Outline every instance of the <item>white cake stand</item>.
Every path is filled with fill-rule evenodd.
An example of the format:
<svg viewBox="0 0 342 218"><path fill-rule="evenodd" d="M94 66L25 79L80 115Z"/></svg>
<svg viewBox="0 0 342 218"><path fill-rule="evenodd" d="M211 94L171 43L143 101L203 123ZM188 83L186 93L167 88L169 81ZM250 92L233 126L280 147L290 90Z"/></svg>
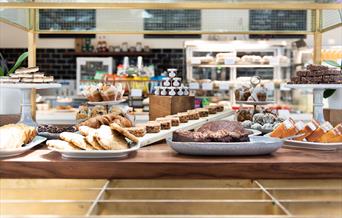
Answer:
<svg viewBox="0 0 342 218"><path fill-rule="evenodd" d="M323 112L323 93L325 89L342 89L342 84L287 84L286 86L287 88L298 89L312 89L313 91L313 117L321 123L325 122Z"/></svg>
<svg viewBox="0 0 342 218"><path fill-rule="evenodd" d="M5 88L20 89L22 94L22 100L21 107L22 105L21 116L20 121L17 123L23 123L30 126L34 126L36 127L39 125L33 120L32 116L31 105L31 95L32 89L45 89L60 88L62 84L54 83L4 83L0 83L0 87Z"/></svg>

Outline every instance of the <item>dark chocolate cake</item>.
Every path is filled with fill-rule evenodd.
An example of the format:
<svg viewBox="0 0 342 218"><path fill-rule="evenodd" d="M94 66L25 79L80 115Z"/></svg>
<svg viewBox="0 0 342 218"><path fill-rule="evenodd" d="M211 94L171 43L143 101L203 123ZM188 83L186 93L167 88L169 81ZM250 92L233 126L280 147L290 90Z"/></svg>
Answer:
<svg viewBox="0 0 342 218"><path fill-rule="evenodd" d="M248 134L249 136L250 132L244 129L240 123L236 121L214 121L206 124L199 128L198 131L193 132L191 131L175 131L173 134L173 141L186 142L245 142L249 141Z"/></svg>

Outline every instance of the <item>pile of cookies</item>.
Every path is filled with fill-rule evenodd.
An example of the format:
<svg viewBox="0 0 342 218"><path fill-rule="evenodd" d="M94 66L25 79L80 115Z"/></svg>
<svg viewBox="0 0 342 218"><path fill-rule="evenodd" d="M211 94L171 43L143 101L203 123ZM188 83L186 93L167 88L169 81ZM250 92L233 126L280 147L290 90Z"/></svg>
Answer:
<svg viewBox="0 0 342 218"><path fill-rule="evenodd" d="M168 130L175 126L178 126L182 124L182 123L186 123L190 120L197 120L203 117L208 117L210 113L211 114L216 114L217 112L221 112L224 110L224 106L217 104L213 104L209 105L204 108L199 108L175 114L176 115L171 115L164 117L157 118L156 120L147 122L146 124L139 124L134 127L130 127L125 129L137 137L142 137L147 133L157 133L161 131L162 130Z"/></svg>
<svg viewBox="0 0 342 218"><path fill-rule="evenodd" d="M9 76L0 77L0 82L13 83L50 83L54 81L54 77L52 76L44 76L46 75L42 72L39 72L39 67L31 67L27 68L20 68L15 71L15 73L14 73Z"/></svg>
<svg viewBox="0 0 342 218"><path fill-rule="evenodd" d="M102 125L109 125L112 123L116 123L123 127L132 127L132 122L127 118L120 114L114 113L109 113L111 114L99 115L95 116L85 121L78 124L77 127L83 126L87 126L93 128L98 128Z"/></svg>
<svg viewBox="0 0 342 218"><path fill-rule="evenodd" d="M32 141L37 134L37 133L34 127L31 127L24 124L10 124L0 127L0 150L8 150L17 149L28 143Z"/></svg>
<svg viewBox="0 0 342 218"><path fill-rule="evenodd" d="M114 114L119 115L123 115L124 113L121 109L116 106L108 106L98 105L91 107L90 107L87 105L80 105L78 111L76 115L76 120L78 123L97 116L101 115Z"/></svg>
<svg viewBox="0 0 342 218"><path fill-rule="evenodd" d="M48 140L46 143L50 149L65 150L119 150L128 149L130 142L137 143L139 142L138 138L133 135L116 123L112 123L109 125L102 125L97 129L86 126L80 126L79 130L81 134L68 132L63 132L60 136L61 140Z"/></svg>
<svg viewBox="0 0 342 218"><path fill-rule="evenodd" d="M342 71L325 66L321 65L314 65L312 64L307 66L306 70L301 70L296 72L296 76L292 77L290 82L288 83L291 84L342 84Z"/></svg>

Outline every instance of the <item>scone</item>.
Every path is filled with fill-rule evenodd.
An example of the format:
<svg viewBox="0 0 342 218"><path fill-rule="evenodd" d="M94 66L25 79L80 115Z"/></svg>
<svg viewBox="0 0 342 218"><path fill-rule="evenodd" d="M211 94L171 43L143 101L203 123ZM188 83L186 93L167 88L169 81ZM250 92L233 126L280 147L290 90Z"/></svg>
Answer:
<svg viewBox="0 0 342 218"><path fill-rule="evenodd" d="M60 134L60 138L65 141L72 143L75 146L81 149L86 150L94 150L94 148L86 142L85 137L79 134L75 133L68 132L64 132Z"/></svg>
<svg viewBox="0 0 342 218"><path fill-rule="evenodd" d="M60 150L79 150L81 149L75 146L71 143L66 141L60 140L48 140L46 143L46 145L50 148Z"/></svg>
<svg viewBox="0 0 342 218"><path fill-rule="evenodd" d="M85 136L85 139L87 143L91 145L94 149L99 150L104 150L102 146L98 143L94 137L97 130L98 129L91 128L87 126L83 126L79 127L79 130L82 135Z"/></svg>

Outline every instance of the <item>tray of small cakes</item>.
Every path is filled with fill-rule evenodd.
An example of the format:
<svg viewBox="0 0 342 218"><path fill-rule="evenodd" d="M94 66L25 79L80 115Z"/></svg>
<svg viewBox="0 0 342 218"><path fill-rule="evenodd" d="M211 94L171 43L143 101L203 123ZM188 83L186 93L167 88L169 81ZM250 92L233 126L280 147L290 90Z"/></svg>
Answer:
<svg viewBox="0 0 342 218"><path fill-rule="evenodd" d="M295 122L291 117L283 122L274 129L268 136L275 138L284 139L285 146L292 148L299 148L319 150L331 150L342 149L342 122L334 127L327 121L320 123L314 119L307 123L300 121ZM290 137L292 139L286 139Z"/></svg>
<svg viewBox="0 0 342 218"><path fill-rule="evenodd" d="M125 90L122 84L120 83L113 85L109 85L101 83L97 83L99 84L93 85L85 86L84 91L83 89L82 93L88 100L88 104L93 105L114 105L122 103L126 101L123 97Z"/></svg>

